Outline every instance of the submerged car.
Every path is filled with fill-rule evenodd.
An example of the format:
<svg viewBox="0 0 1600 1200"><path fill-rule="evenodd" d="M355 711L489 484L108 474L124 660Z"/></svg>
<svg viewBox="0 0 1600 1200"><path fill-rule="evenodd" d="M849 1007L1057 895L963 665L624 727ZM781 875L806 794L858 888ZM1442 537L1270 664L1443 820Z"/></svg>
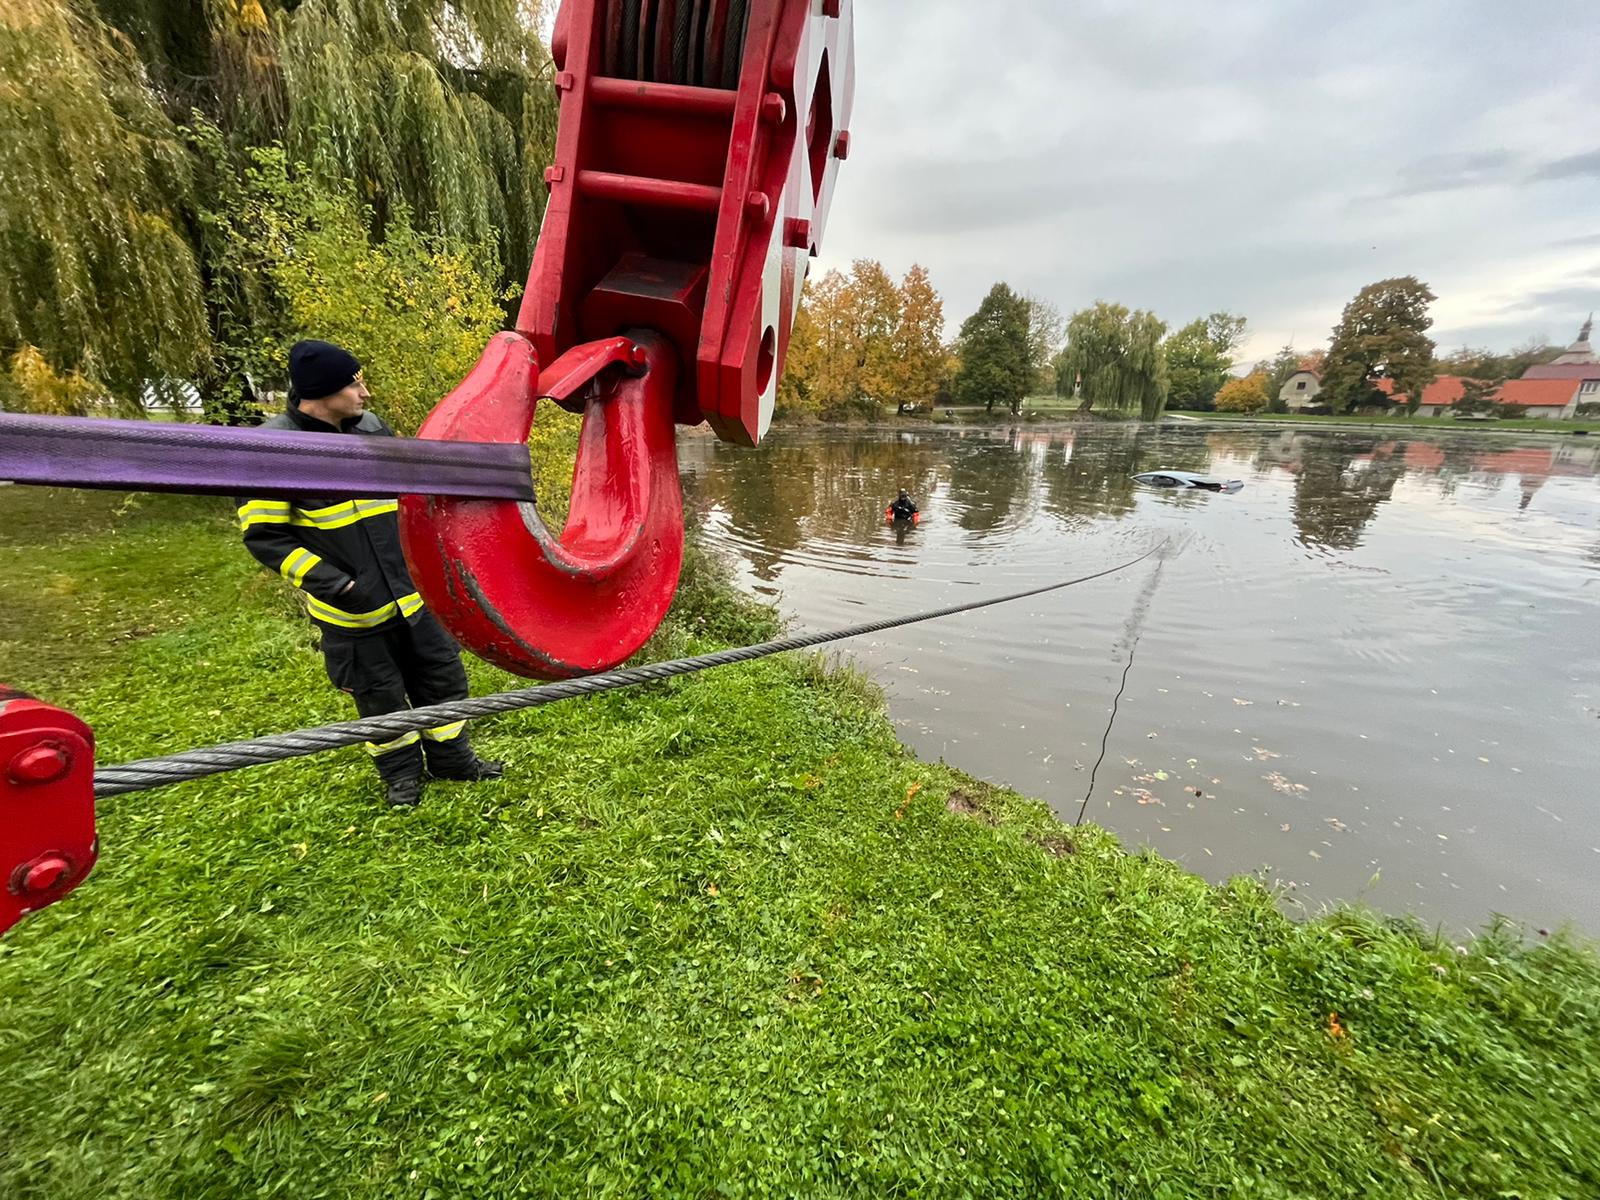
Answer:
<svg viewBox="0 0 1600 1200"><path fill-rule="evenodd" d="M1228 480L1187 471L1173 470L1162 470L1137 474L1131 478L1148 486L1163 488L1192 488L1223 493L1236 493L1245 486L1241 480Z"/></svg>

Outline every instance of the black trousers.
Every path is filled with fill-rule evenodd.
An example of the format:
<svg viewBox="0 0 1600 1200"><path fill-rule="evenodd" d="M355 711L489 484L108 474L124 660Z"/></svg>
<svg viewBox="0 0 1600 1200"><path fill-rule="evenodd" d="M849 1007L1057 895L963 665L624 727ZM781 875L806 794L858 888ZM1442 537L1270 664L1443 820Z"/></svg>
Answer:
<svg viewBox="0 0 1600 1200"><path fill-rule="evenodd" d="M329 677L334 685L352 695L360 716L372 716L464 698L468 695L468 682L457 645L429 611L424 610L413 622L395 621L376 632L357 637L322 631L322 648ZM455 722L381 743L365 745L385 783L419 777L425 765L437 774L459 771L475 759L463 722Z"/></svg>

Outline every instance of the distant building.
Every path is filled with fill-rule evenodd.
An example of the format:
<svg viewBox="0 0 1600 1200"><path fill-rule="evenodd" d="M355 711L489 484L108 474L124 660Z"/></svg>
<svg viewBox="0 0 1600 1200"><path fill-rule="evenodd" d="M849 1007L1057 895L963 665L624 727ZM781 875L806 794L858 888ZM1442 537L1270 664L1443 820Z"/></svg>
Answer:
<svg viewBox="0 0 1600 1200"><path fill-rule="evenodd" d="M1436 417L1448 414L1451 407L1462 398L1466 384L1471 381L1464 377L1452 375L1440 375L1425 387L1417 411L1418 416ZM1400 403L1405 403L1405 397L1396 397Z"/></svg>
<svg viewBox="0 0 1600 1200"><path fill-rule="evenodd" d="M1506 382L1493 396L1497 403L1519 409L1524 416L1553 419L1571 419L1574 415L1584 381L1577 379L1530 378L1526 372L1522 378Z"/></svg>
<svg viewBox="0 0 1600 1200"><path fill-rule="evenodd" d="M1313 367L1302 365L1285 382L1280 389L1278 398L1290 412L1300 411L1317 402L1317 397L1321 390L1320 373Z"/></svg>
<svg viewBox="0 0 1600 1200"><path fill-rule="evenodd" d="M1529 367L1519 379L1506 382L1491 398L1532 418L1572 419L1581 404L1600 404L1600 360L1591 343L1593 315L1581 327L1577 340L1552 362ZM1441 374L1425 387L1416 411L1418 416L1435 417L1452 415L1454 405L1462 398L1468 378ZM1325 402L1318 399L1322 389L1320 373L1311 363L1302 363L1300 368L1285 381L1278 396L1289 412L1297 412ZM1394 392L1394 382L1382 376L1369 381L1374 388L1388 396L1394 405L1401 408L1409 402L1408 394Z"/></svg>
<svg viewBox="0 0 1600 1200"><path fill-rule="evenodd" d="M1564 353L1549 363L1529 367L1520 378L1524 380L1576 380L1587 386L1579 388L1581 394L1600 401L1600 361L1591 345L1593 318L1591 314L1581 327L1578 338Z"/></svg>
<svg viewBox="0 0 1600 1200"><path fill-rule="evenodd" d="M1592 316L1581 327L1577 340L1552 362L1528 367L1519 379L1507 381L1490 398L1497 403L1515 409L1529 418L1572 419L1580 403L1600 403L1600 360L1591 346ZM1454 404L1462 398L1464 387L1470 381L1460 376L1440 375L1425 388L1417 411L1418 415L1437 417L1451 414ZM1405 404L1408 398L1403 394L1392 397L1397 404Z"/></svg>

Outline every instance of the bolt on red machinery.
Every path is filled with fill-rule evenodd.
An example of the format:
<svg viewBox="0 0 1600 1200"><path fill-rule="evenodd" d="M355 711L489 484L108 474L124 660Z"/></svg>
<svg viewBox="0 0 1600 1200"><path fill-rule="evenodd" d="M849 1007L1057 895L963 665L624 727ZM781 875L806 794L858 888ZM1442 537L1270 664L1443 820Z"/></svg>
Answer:
<svg viewBox="0 0 1600 1200"><path fill-rule="evenodd" d="M675 426L706 421L721 439L753 447L766 432L809 258L820 246L837 170L849 149L853 48L850 0L564 0L551 43L560 113L549 200L515 329L496 335L466 379L439 404L419 432L425 440L525 444L542 399L584 414L569 519L557 537L525 502L414 495L400 498L402 536L415 583L440 620L476 655L523 675L556 680L616 666L637 650L660 623L676 589L683 545L682 502L675 455ZM20 693L0 690L0 931L81 883L95 860L92 732L75 716Z"/></svg>

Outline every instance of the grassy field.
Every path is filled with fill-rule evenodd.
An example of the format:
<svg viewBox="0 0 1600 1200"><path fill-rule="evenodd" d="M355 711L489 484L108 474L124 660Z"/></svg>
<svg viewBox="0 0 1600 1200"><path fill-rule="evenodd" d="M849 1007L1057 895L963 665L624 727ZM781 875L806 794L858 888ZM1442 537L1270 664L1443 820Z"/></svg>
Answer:
<svg viewBox="0 0 1600 1200"><path fill-rule="evenodd" d="M102 866L79 891L0 941L0 1189L7 1198L608 1196L1571 1197L1600 1195L1600 961L1566 936L1528 946L1503 929L1460 949L1368 912L1291 924L1254 880L1214 887L1159 857L1127 854L1102 830L1062 828L1040 805L907 756L862 678L791 657L497 719L474 730L481 749L509 765L495 785L434 785L419 811L389 814L358 750L110 800L101 806ZM0 677L72 705L96 726L104 761L349 716L280 582L252 567L221 503L0 489ZM774 626L696 556L674 613L648 654L671 655L759 637ZM475 690L504 686L507 677L475 667Z"/></svg>
<svg viewBox="0 0 1600 1200"><path fill-rule="evenodd" d="M1355 414L1325 415L1262 412L1257 414L1176 411L1168 411L1167 417L1186 417L1219 422L1282 422L1313 425L1401 426L1419 432L1504 430L1531 432L1573 433L1580 431L1591 433L1600 432L1600 422L1589 420L1561 420L1518 418L1462 421L1453 419L1398 415Z"/></svg>

